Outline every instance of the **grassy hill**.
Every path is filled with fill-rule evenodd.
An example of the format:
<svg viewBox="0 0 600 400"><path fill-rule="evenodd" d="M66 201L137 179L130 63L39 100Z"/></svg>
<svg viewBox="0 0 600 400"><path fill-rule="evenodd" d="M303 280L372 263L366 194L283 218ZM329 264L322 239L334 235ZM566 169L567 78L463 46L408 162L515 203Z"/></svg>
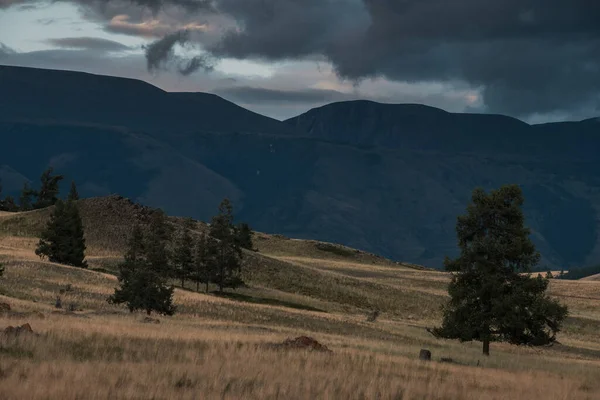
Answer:
<svg viewBox="0 0 600 400"><path fill-rule="evenodd" d="M39 335L14 339L0 335L0 393L7 393L7 398L56 399L97 398L278 398L501 399L505 398L592 399L600 390L600 344L596 338L600 327L600 282L552 280L550 293L569 305L571 314L557 344L548 348L532 348L493 344L491 357L483 359L479 344L439 340L428 334L424 328L439 323L439 307L445 300L448 274L390 260L335 244L293 239L257 233L254 239L259 252L247 252L244 273L248 286L224 296L177 289L174 297L180 311L173 317L160 318L160 324L144 324L142 316L108 304L105 300L117 284L111 269L118 263L134 219L148 217L152 210L116 196L79 201L89 247L89 271L42 261L33 254L38 234L51 210L0 215L0 260L7 269L0 281L0 302L10 303L12 311L0 314L0 328L28 322ZM272 345L300 335L311 335L334 351L330 354L273 350ZM420 348L432 349L434 362L425 364L416 359ZM54 309L53 304L57 296L78 311L71 313ZM377 321L368 322L366 316L372 308L382 311ZM453 358L453 363L439 363L441 357ZM201 232L207 225L198 221L196 231ZM169 218L173 225L180 223L180 218Z"/></svg>

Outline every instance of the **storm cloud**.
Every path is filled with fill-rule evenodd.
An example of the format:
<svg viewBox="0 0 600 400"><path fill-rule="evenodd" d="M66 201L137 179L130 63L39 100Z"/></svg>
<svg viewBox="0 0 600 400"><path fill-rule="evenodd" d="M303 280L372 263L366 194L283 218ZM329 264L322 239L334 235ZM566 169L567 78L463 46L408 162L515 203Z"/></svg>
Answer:
<svg viewBox="0 0 600 400"><path fill-rule="evenodd" d="M214 69L210 55L197 55L187 59L175 54L175 45L185 46L190 41L190 35L189 31L178 31L154 42L145 47L145 52L148 71L153 72L160 70L168 70L171 65L175 65L178 72L183 75L188 75L200 69L202 69L208 72Z"/></svg>
<svg viewBox="0 0 600 400"><path fill-rule="evenodd" d="M175 71L190 73L197 70L209 70L216 59L227 58L278 62L288 60L321 60L330 63L340 79L358 83L368 79L383 78L394 82L455 84L459 87L468 87L480 93L484 110L522 117L544 114L577 115L600 112L600 2L595 0L236 0L97 0L74 0L97 19L102 19L107 30L145 37L162 37L146 49L148 69L155 72L175 62ZM174 45L197 44L183 62L173 51ZM179 32L188 31L191 23L204 33L183 38ZM0 0L0 5L6 7L18 0Z"/></svg>

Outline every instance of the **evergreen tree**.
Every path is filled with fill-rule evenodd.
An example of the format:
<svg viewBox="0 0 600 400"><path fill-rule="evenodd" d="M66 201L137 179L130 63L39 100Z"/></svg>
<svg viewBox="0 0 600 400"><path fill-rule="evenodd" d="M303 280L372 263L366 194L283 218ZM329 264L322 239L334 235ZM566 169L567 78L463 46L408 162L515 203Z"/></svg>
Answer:
<svg viewBox="0 0 600 400"><path fill-rule="evenodd" d="M253 242L252 238L254 233L251 228L247 223L241 223L236 226L236 235L239 247L249 250L254 251L256 250L253 247Z"/></svg>
<svg viewBox="0 0 600 400"><path fill-rule="evenodd" d="M4 199L3 204L3 210L6 211L11 212L15 212L19 210L19 208L14 199L12 196L8 196Z"/></svg>
<svg viewBox="0 0 600 400"><path fill-rule="evenodd" d="M70 191L68 196L68 200L74 201L79 200L79 196L78 191L76 185L74 181L72 181L71 184Z"/></svg>
<svg viewBox="0 0 600 400"><path fill-rule="evenodd" d="M242 283L239 277L239 273L241 269L242 248L240 247L236 229L233 224L233 207L228 199L224 199L219 207L219 214L213 217L210 225L209 234L211 238L216 239L208 241L210 252L214 254L214 258L216 265L214 273L214 278L219 287L221 293L225 287L235 288Z"/></svg>
<svg viewBox="0 0 600 400"><path fill-rule="evenodd" d="M33 191L30 186L28 182L25 182L22 189L21 195L19 201L19 207L21 211L28 211L32 209L32 199Z"/></svg>
<svg viewBox="0 0 600 400"><path fill-rule="evenodd" d="M145 310L149 316L152 311L166 315L173 315L177 309L173 304L173 286L168 286L167 282L170 276L168 251L166 247L169 236L169 230L162 212L158 212L153 215L148 234L144 236L139 225L134 226L125 257L125 261L119 268L119 274L118 278L120 287L115 289L115 293L108 298L108 302L112 304L126 304L130 312L138 310Z"/></svg>
<svg viewBox="0 0 600 400"><path fill-rule="evenodd" d="M202 234L195 247L194 264L194 270L191 278L196 284L196 289L199 293L200 284L205 284L205 292L208 293L210 283L214 281L215 269L216 269L215 264L214 250L216 249L216 246L212 246L209 242L210 238L206 234Z"/></svg>
<svg viewBox="0 0 600 400"><path fill-rule="evenodd" d="M59 191L59 183L64 177L61 175L53 175L53 168L49 167L41 176L41 186L39 191L32 192L37 198L36 202L33 205L34 209L38 209L48 207L57 203Z"/></svg>
<svg viewBox="0 0 600 400"><path fill-rule="evenodd" d="M3 198L2 197L3 188L1 178L0 181L0 211L6 211L5 207L5 203Z"/></svg>
<svg viewBox="0 0 600 400"><path fill-rule="evenodd" d="M65 202L58 200L46 228L42 233L35 253L42 258L47 257L50 261L78 267L87 268L87 263L85 260L85 251L86 247L85 242L83 225L78 208L74 202L69 201Z"/></svg>
<svg viewBox="0 0 600 400"><path fill-rule="evenodd" d="M472 203L468 205L466 214L458 217L457 226L458 245L461 251L460 256L453 260L446 258L445 267L454 274L449 287L450 300L444 309L443 325L431 331L437 336L465 341L477 340L483 342L483 354L489 355L490 341L503 341L515 344L544 345L553 342L568 309L546 295L549 281L540 276L532 278L530 272L541 258L529 238L530 230L524 226L524 218L521 208L524 201L521 190L517 185L508 185L487 194L483 189L473 190Z"/></svg>
<svg viewBox="0 0 600 400"><path fill-rule="evenodd" d="M185 281L191 277L194 271L194 257L193 252L194 242L191 236L191 232L190 231L193 226L193 220L187 220L184 224L176 239L173 255L173 265L175 278L181 281L181 287L184 288Z"/></svg>

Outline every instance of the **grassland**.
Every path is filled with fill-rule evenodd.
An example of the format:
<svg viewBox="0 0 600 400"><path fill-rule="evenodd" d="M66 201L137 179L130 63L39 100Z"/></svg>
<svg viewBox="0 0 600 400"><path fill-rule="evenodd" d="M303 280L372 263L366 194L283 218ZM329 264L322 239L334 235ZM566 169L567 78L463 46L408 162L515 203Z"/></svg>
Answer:
<svg viewBox="0 0 600 400"><path fill-rule="evenodd" d="M160 324L143 324L143 314L131 314L104 301L117 283L110 271L118 261L134 214L146 215L147 210L129 205L118 198L81 202L89 245L88 258L92 270L83 270L41 261L34 255L35 237L48 215L46 210L29 213L0 215L0 260L7 268L0 282L0 302L8 302L14 311L0 315L0 328L29 322L38 335L14 338L0 335L0 399L205 399L319 399L600 399L600 281L551 281L551 294L570 306L571 314L557 345L543 349L493 344L491 358L482 358L480 344L438 340L429 335L424 328L439 323L439 307L446 299L447 274L393 262L340 246L260 234L256 236L257 253L248 253L245 275L248 286L227 297L178 289L174 297L180 311L173 317L159 317ZM298 335L310 335L333 350L333 354L276 350L270 345ZM54 309L55 298L60 295L64 305L72 304L77 311L72 313ZM431 349L434 361L427 363L416 360L420 348ZM382 312L376 322L367 322L366 314L375 308ZM452 358L452 363L439 362L441 357Z"/></svg>

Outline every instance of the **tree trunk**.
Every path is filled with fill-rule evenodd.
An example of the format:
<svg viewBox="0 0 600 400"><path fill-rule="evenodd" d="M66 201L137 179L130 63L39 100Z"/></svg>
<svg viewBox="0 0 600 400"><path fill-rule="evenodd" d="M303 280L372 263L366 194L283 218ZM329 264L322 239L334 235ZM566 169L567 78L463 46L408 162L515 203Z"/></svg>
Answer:
<svg viewBox="0 0 600 400"><path fill-rule="evenodd" d="M151 314L151 309L147 309L146 312L147 310L147 315L150 316Z"/></svg>
<svg viewBox="0 0 600 400"><path fill-rule="evenodd" d="M200 281L198 280L196 281L197 285L196 284L197 287L197 292L199 292Z"/></svg>
<svg viewBox="0 0 600 400"><path fill-rule="evenodd" d="M483 355L488 356L490 355L490 342L489 338L485 338L483 341Z"/></svg>
<svg viewBox="0 0 600 400"><path fill-rule="evenodd" d="M185 278L182 278L181 283L181 287L184 288L184 282Z"/></svg>
<svg viewBox="0 0 600 400"><path fill-rule="evenodd" d="M208 294L209 288L209 282L207 278L206 283L205 291L207 295Z"/></svg>

